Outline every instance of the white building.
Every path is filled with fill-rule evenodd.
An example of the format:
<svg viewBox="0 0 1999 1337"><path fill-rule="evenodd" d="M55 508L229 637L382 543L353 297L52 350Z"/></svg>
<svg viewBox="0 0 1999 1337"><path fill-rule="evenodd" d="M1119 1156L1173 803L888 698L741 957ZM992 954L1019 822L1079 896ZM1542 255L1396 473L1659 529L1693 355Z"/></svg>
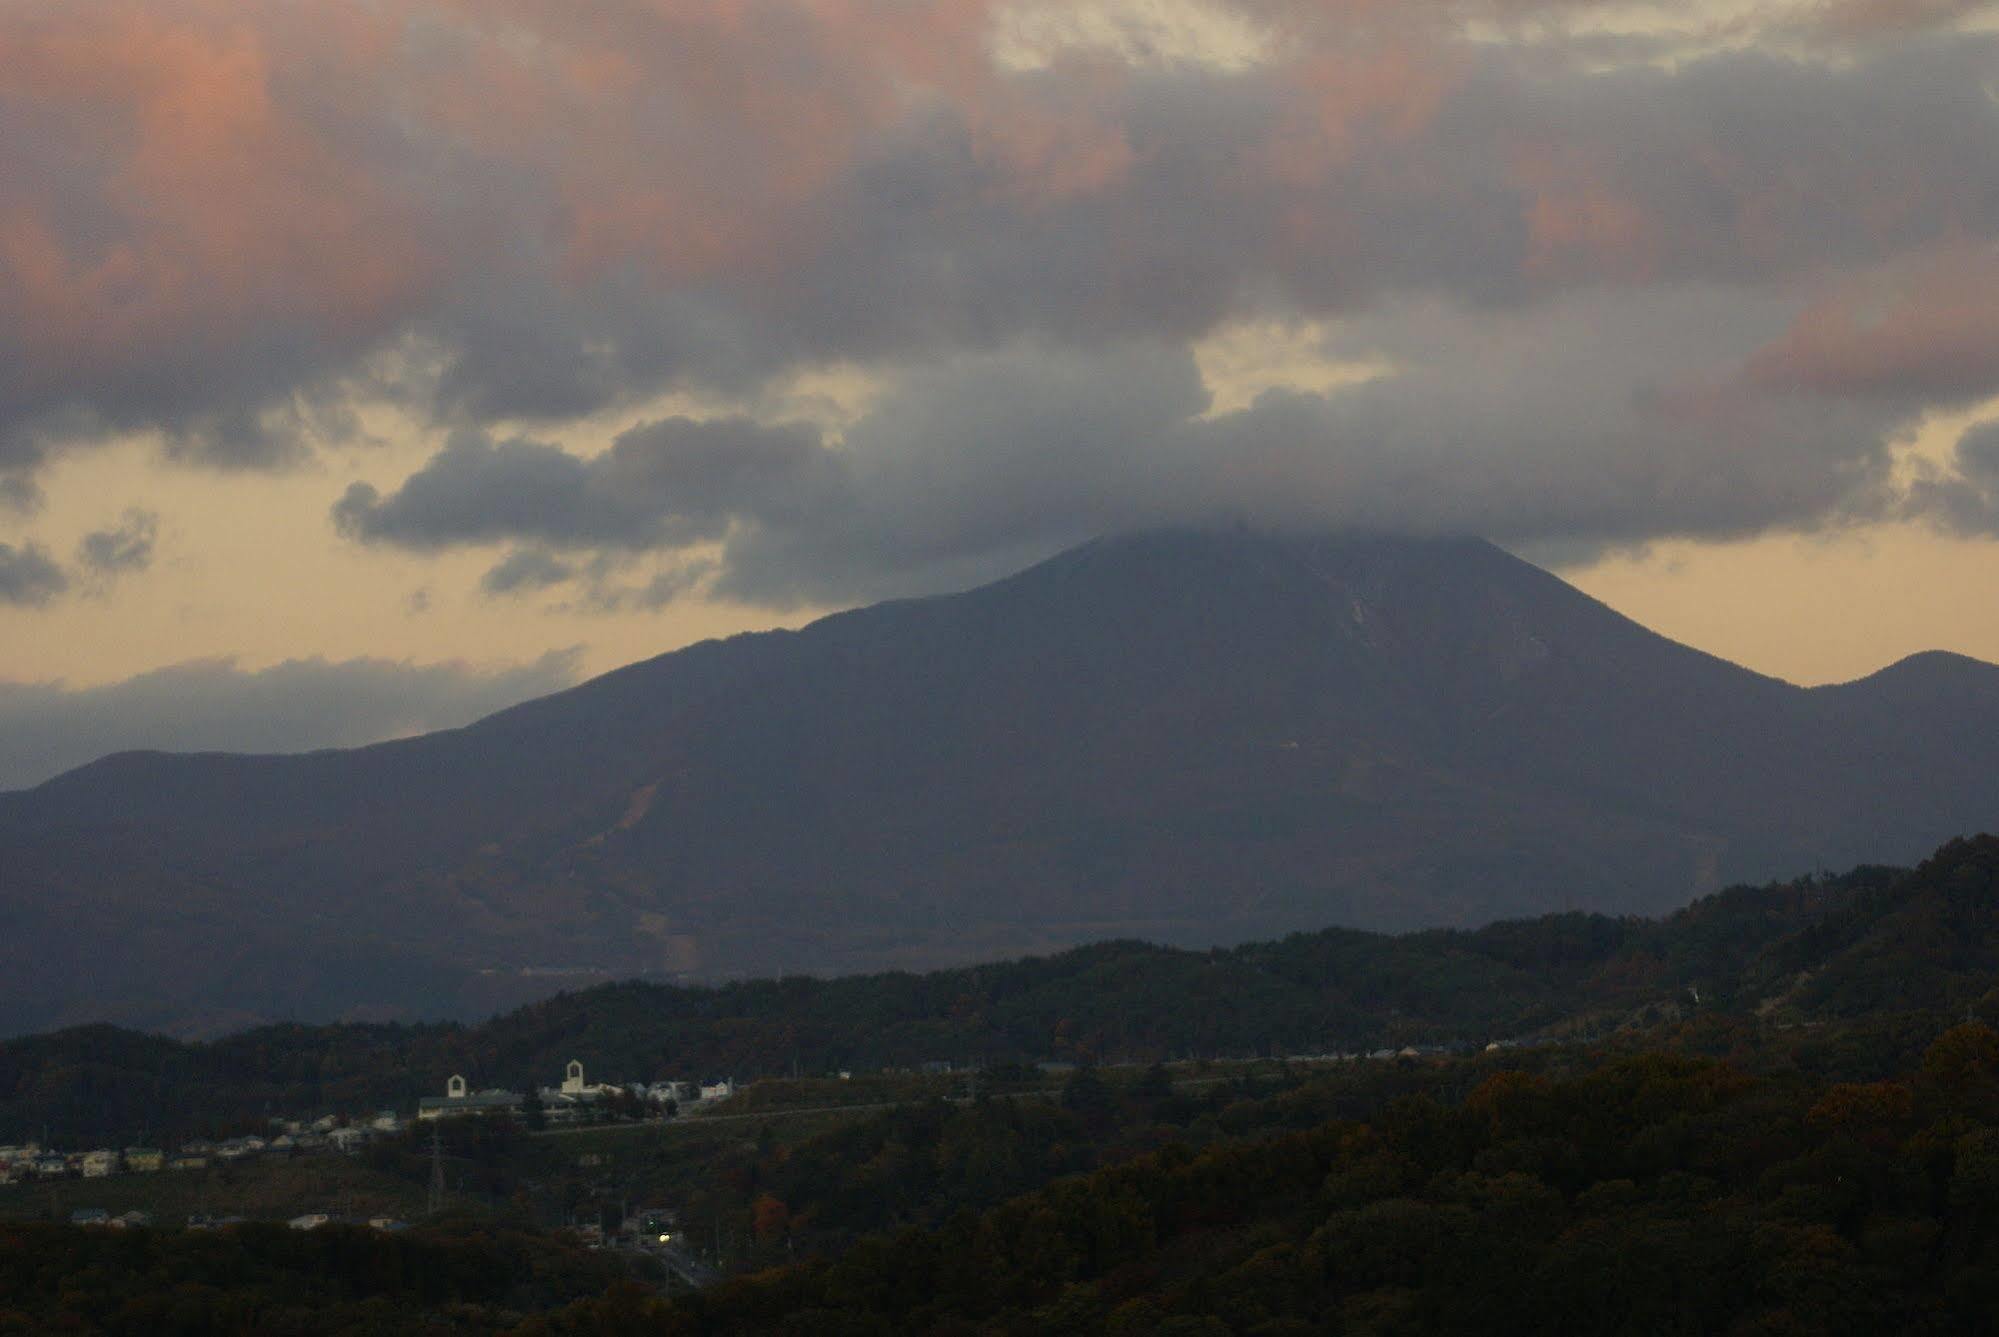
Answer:
<svg viewBox="0 0 1999 1337"><path fill-rule="evenodd" d="M418 1119L426 1121L444 1117L493 1114L518 1114L523 1099L519 1094L498 1089L470 1092L465 1078L459 1074L448 1078L446 1095L442 1097L424 1097L419 1101Z"/></svg>
<svg viewBox="0 0 1999 1337"><path fill-rule="evenodd" d="M572 1059L567 1066L563 1082L556 1094L580 1101L591 1101L623 1094L624 1088L613 1084L591 1083L586 1080L582 1063Z"/></svg>

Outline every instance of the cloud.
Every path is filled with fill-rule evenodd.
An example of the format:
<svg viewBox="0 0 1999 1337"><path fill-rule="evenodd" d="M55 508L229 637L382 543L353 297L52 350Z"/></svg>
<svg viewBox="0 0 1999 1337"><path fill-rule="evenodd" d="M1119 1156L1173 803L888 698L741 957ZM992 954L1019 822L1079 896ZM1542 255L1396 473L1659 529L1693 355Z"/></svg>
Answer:
<svg viewBox="0 0 1999 1337"><path fill-rule="evenodd" d="M108 685L73 690L57 684L0 684L0 789L28 786L112 751L140 748L185 751L293 752L326 747L351 746L463 724L521 701L566 687L576 680L578 653L570 649L513 667L485 668L454 662L423 665L378 659L287 661L261 670L248 670L227 659L191 661Z"/></svg>
<svg viewBox="0 0 1999 1337"><path fill-rule="evenodd" d="M1955 446L1948 471L1932 467L1921 469L1908 492L1906 512L1960 535L1999 536L1999 423L1983 423L1966 430Z"/></svg>
<svg viewBox="0 0 1999 1337"><path fill-rule="evenodd" d="M31 543L18 547L0 542L0 604L19 606L42 606L68 589L68 577L41 547Z"/></svg>
<svg viewBox="0 0 1999 1337"><path fill-rule="evenodd" d="M1821 7L1821 22L1826 30L1837 36L1862 39L1948 26L1992 12L1991 0L1826 0Z"/></svg>
<svg viewBox="0 0 1999 1337"><path fill-rule="evenodd" d="M532 540L556 549L677 547L718 537L738 514L774 514L811 506L842 485L839 465L813 428L794 426L767 427L741 417L710 421L671 418L628 429L603 455L585 460L554 445L517 438L495 442L473 431L459 431L427 465L387 497L365 482L352 485L332 510L336 528L354 539L420 549L484 542ZM495 570L500 589L512 589L528 577L550 574L549 564L518 553L519 562Z"/></svg>
<svg viewBox="0 0 1999 1337"><path fill-rule="evenodd" d="M1220 414L1196 358L1182 345L1148 340L1081 350L1022 345L904 365L889 390L832 445L800 433L766 438L733 423L693 451L686 423L637 430L593 460L541 443L530 448L536 476L571 480L564 486L527 486L508 451L454 443L388 497L364 489L340 503L350 534L411 548L513 541L598 553L590 581L598 606L643 606L630 589L608 599L604 563L647 552L699 567L667 578L671 594L698 583L713 595L763 604L836 603L949 588L996 574L1096 533L1167 523L1234 521L1484 535L1503 542L1599 548L1672 536L1724 537L1886 515L1896 506L1886 437L1902 408L1744 387L1736 372L1788 319L1782 297L1707 290L1670 296L1602 291L1543 306L1531 322L1501 311L1477 318L1431 303L1379 315L1361 335L1326 333L1320 353L1328 366L1372 365L1369 379L1319 377L1295 368L1296 346L1277 347L1286 375L1324 389L1271 388ZM584 569L529 547L495 569L567 579Z"/></svg>
<svg viewBox="0 0 1999 1337"><path fill-rule="evenodd" d="M1347 315L1383 299L1440 293L1469 304L1531 301L1598 283L1769 282L1993 230L1999 147L1986 83L1991 39L1909 37L1961 12L1957 4L1848 0L1791 32L1789 55L1736 51L1663 68L1639 58L1606 71L1584 43L1466 41L1465 23L1572 5L1211 3L730 5L602 0L562 14L531 0L140 6L81 0L20 18L0 55L0 466L24 467L81 439L152 430L173 454L212 464L271 467L354 430L349 401L383 393L440 423L490 428L502 418L559 421L684 385L740 389L803 364L994 348L1017 339L1193 338L1260 305ZM1869 33L1865 44L1812 53L1835 29Z"/></svg>
<svg viewBox="0 0 1999 1337"><path fill-rule="evenodd" d="M1802 311L1782 338L1755 353L1744 368L1748 377L1761 385L1816 394L1898 398L1914 403L1951 404L1999 392L1999 246L1958 244L1917 255L1897 264L1847 280Z"/></svg>
<svg viewBox="0 0 1999 1337"><path fill-rule="evenodd" d="M575 568L541 549L516 549L486 572L480 582L482 590L489 595L501 595L527 592L566 582L576 574Z"/></svg>
<svg viewBox="0 0 1999 1337"><path fill-rule="evenodd" d="M98 576L108 577L147 569L152 563L158 529L158 514L135 507L127 511L115 527L87 533L78 545L77 561Z"/></svg>
<svg viewBox="0 0 1999 1337"><path fill-rule="evenodd" d="M581 612L606 615L629 611L657 612L705 586L716 573L715 562L703 559L693 559L657 572L638 584L620 583L609 563L592 563L580 600L571 606Z"/></svg>
<svg viewBox="0 0 1999 1337"><path fill-rule="evenodd" d="M1990 249L1999 242L1999 108L1987 91L1998 38L1961 29L1971 7L1949 0L1851 0L1692 19L1664 7L1608 36L1583 3L1155 0L758 3L515 0L140 6L86 0L36 10L0 38L0 483L22 505L47 461L115 433L149 432L172 458L207 467L282 467L359 433L363 409L387 403L448 444L412 477L350 488L332 515L349 538L421 552L492 546L489 595L576 586L573 607L647 608L697 589L753 600L850 598L965 579L1101 528L1222 511L1258 520L1466 528L1527 542L1587 545L1818 526L1891 510L1884 437L1925 409L1997 386ZM1326 395L1285 393L1215 416L1187 349L1252 321L1316 321L1396 374ZM841 432L761 421L747 408L773 380L829 364L858 366L888 386L867 420ZM564 448L581 419L633 421L673 390L732 407L717 418L646 421L598 456ZM664 555L644 576L590 574L600 556Z"/></svg>

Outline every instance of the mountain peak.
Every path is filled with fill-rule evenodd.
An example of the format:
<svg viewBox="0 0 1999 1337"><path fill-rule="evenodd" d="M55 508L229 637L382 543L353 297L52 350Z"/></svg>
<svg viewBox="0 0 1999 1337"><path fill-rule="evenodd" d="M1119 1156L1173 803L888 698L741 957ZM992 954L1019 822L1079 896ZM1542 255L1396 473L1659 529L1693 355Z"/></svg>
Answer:
<svg viewBox="0 0 1999 1337"><path fill-rule="evenodd" d="M968 593L852 609L795 632L744 635L671 653L448 733L292 758L138 756L82 770L0 804L1 1028L106 1017L171 1025L171 1006L324 1016L363 1005L460 1014L604 975L716 976L939 966L1123 937L1205 946L1339 924L1389 929L1477 922L1567 908L1656 913L1729 881L1916 856L1999 806L1999 782L1985 762L1999 738L1999 683L1954 657L1920 659L1847 689L1805 692L1669 641L1484 540L1209 527L1106 536ZM1883 688L1960 677L1962 693ZM75 923L93 924L84 970Z"/></svg>

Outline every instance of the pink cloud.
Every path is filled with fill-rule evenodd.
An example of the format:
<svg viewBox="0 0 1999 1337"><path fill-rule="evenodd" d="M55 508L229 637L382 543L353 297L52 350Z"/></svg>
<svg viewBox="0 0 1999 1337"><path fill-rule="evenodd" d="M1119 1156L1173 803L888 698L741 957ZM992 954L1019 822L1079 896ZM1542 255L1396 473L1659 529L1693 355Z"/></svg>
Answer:
<svg viewBox="0 0 1999 1337"><path fill-rule="evenodd" d="M1801 312L1785 335L1753 355L1744 368L1745 379L1758 387L1833 395L1879 395L1958 400L1999 391L1999 253L1989 246L1964 244L1943 248L1856 281L1840 283Z"/></svg>

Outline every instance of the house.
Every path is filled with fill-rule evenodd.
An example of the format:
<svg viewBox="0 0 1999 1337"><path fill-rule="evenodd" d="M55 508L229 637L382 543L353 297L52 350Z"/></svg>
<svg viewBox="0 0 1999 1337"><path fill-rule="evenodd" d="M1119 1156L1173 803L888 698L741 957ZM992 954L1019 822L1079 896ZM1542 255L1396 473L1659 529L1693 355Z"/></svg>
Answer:
<svg viewBox="0 0 1999 1337"><path fill-rule="evenodd" d="M374 1230L389 1233L399 1232L409 1229L408 1224L395 1218L383 1216L369 1218L367 1225Z"/></svg>
<svg viewBox="0 0 1999 1337"><path fill-rule="evenodd" d="M169 1168L175 1171L195 1171L208 1169L210 1159L205 1155L182 1152L172 1157L168 1162Z"/></svg>
<svg viewBox="0 0 1999 1337"><path fill-rule="evenodd" d="M335 1150L350 1154L359 1150L367 1140L367 1134L362 1129L353 1127L336 1128L327 1136L327 1140Z"/></svg>
<svg viewBox="0 0 1999 1337"><path fill-rule="evenodd" d="M369 1125L373 1131L384 1134L395 1134L402 1130L403 1125L398 1115L392 1110L383 1110L378 1112Z"/></svg>
<svg viewBox="0 0 1999 1337"><path fill-rule="evenodd" d="M294 1230L306 1231L314 1230L329 1223L331 1218L328 1214L320 1213L309 1213L292 1218L288 1223L289 1227Z"/></svg>
<svg viewBox="0 0 1999 1337"><path fill-rule="evenodd" d="M417 1118L426 1121L446 1117L500 1114L518 1116L524 1098L518 1093L496 1089L491 1089L474 1093L469 1091L464 1076L454 1075L448 1080L446 1096L440 1097L424 1097L420 1099Z"/></svg>
<svg viewBox="0 0 1999 1337"><path fill-rule="evenodd" d="M83 1176L87 1178L101 1178L117 1173L120 1167L119 1152L107 1149L96 1149L83 1154L81 1167Z"/></svg>
<svg viewBox="0 0 1999 1337"><path fill-rule="evenodd" d="M726 1099L734 1094L735 1088L732 1079L722 1079L717 1081L702 1084L699 1091L700 1099L704 1102Z"/></svg>
<svg viewBox="0 0 1999 1337"><path fill-rule="evenodd" d="M69 1171L69 1161L60 1154L46 1153L34 1160L33 1169L37 1177L50 1178L64 1177Z"/></svg>
<svg viewBox="0 0 1999 1337"><path fill-rule="evenodd" d="M329 1134L341 1123L337 1117L329 1114L311 1123L311 1130L321 1134Z"/></svg>
<svg viewBox="0 0 1999 1337"><path fill-rule="evenodd" d="M99 1208L83 1208L71 1212L70 1224L80 1226L106 1226L109 1221L109 1215L106 1210Z"/></svg>
<svg viewBox="0 0 1999 1337"><path fill-rule="evenodd" d="M285 1133L271 1139L266 1149L273 1154L287 1155L298 1148L299 1143L296 1137L289 1133Z"/></svg>
<svg viewBox="0 0 1999 1337"><path fill-rule="evenodd" d="M544 1121L549 1125L571 1124L581 1120L583 1112L582 1098L563 1094L556 1088L542 1088L539 1094L542 1100Z"/></svg>
<svg viewBox="0 0 1999 1337"><path fill-rule="evenodd" d="M128 1172L147 1173L159 1172L164 1166L165 1162L164 1152L156 1148L129 1147L124 1150L123 1157L125 1167Z"/></svg>
<svg viewBox="0 0 1999 1337"><path fill-rule="evenodd" d="M110 1220L107 1224L114 1229L137 1229L149 1227L152 1223L152 1218L147 1212L132 1210Z"/></svg>

